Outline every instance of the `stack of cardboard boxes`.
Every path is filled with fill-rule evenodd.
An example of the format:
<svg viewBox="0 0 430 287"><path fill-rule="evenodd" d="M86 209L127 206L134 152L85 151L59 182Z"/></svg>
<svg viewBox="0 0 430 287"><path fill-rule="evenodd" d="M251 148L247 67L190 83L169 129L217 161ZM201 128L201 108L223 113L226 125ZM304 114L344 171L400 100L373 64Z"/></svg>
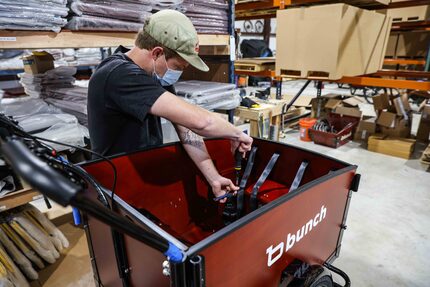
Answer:
<svg viewBox="0 0 430 287"><path fill-rule="evenodd" d="M339 79L345 76L354 76L372 73L381 70L391 28L391 18L383 14L343 4L317 5L315 6L286 9L277 11L276 74L291 77L302 78L311 77L329 79Z"/></svg>
<svg viewBox="0 0 430 287"><path fill-rule="evenodd" d="M412 119L411 108L409 104L409 100L406 94L394 97L386 94L381 94L373 97L373 103L377 117L363 119L359 124L353 139L367 144L368 150L407 159L409 158L413 152L416 140L410 138L411 134Z"/></svg>
<svg viewBox="0 0 430 287"><path fill-rule="evenodd" d="M362 114L359 108L359 104L363 103L364 101L362 98L354 96L343 96L335 94L328 94L323 96L318 100L317 98L313 98L311 102L312 108L312 113L310 117L317 118L318 102L320 100L320 111L319 118L326 118L328 114L333 113L349 116L361 118Z"/></svg>

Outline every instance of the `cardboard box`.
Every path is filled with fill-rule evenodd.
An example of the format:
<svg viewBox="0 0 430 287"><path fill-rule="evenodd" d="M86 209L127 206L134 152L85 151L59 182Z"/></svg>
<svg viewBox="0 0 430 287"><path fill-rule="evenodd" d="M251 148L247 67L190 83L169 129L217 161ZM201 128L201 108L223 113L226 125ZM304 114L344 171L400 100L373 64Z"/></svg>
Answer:
<svg viewBox="0 0 430 287"><path fill-rule="evenodd" d="M391 25L391 20L388 16L372 11L365 10L344 4L330 4L301 8L294 8L277 11L277 39L276 74L292 77L311 77L329 79L339 79L344 76L354 76L373 73L381 69L383 63Z"/></svg>
<svg viewBox="0 0 430 287"><path fill-rule="evenodd" d="M393 34L392 32L389 36L386 50L385 55L385 57L395 57L396 55L396 50L398 38L399 37L398 34Z"/></svg>
<svg viewBox="0 0 430 287"><path fill-rule="evenodd" d="M337 107L334 112L334 113L343 115L347 116L351 116L354 117L361 118L362 112L357 108L341 107Z"/></svg>
<svg viewBox="0 0 430 287"><path fill-rule="evenodd" d="M415 6L398 8L390 9L384 9L377 11L383 13L392 18L393 23L400 22L418 21L422 21L430 19L430 6L428 5L423 5L419 6Z"/></svg>
<svg viewBox="0 0 430 287"><path fill-rule="evenodd" d="M349 97L345 99L342 101L345 106L356 107L357 107L361 104L365 102L363 99L357 96L352 96L354 97Z"/></svg>
<svg viewBox="0 0 430 287"><path fill-rule="evenodd" d="M390 128L394 128L396 124L396 118L397 120L396 114L388 112L383 111L379 116L377 120L377 124L384 127Z"/></svg>
<svg viewBox="0 0 430 287"><path fill-rule="evenodd" d="M368 144L368 150L371 151L393 156L402 158L409 159L413 152L416 140L410 139L394 138L383 135L374 135L369 137Z"/></svg>
<svg viewBox="0 0 430 287"><path fill-rule="evenodd" d="M25 72L31 74L42 74L49 70L55 69L54 68L54 59L52 55L47 52L43 51L41 52L33 52L32 55L25 56L23 57L24 69Z"/></svg>
<svg viewBox="0 0 430 287"><path fill-rule="evenodd" d="M416 138L419 140L424 141L428 141L430 136L430 105L428 104L429 105L425 105L423 110L422 111L421 119L418 128Z"/></svg>
<svg viewBox="0 0 430 287"><path fill-rule="evenodd" d="M376 129L377 127L376 122L376 118L370 118L372 119L361 120L358 125L357 129L354 135L354 141L362 141L367 143L369 137L374 134L376 133Z"/></svg>
<svg viewBox="0 0 430 287"><path fill-rule="evenodd" d="M381 129L382 134L394 137L406 138L410 137L411 129L411 124L409 120L407 120L397 117L395 121L395 126L392 128L390 128L382 126Z"/></svg>
<svg viewBox="0 0 430 287"><path fill-rule="evenodd" d="M420 162L425 165L430 165L430 144L424 151L421 157Z"/></svg>
<svg viewBox="0 0 430 287"><path fill-rule="evenodd" d="M398 34L398 39L396 51L396 57L426 57L428 49L428 46L430 42L430 33L427 31L414 31L412 32L403 32Z"/></svg>
<svg viewBox="0 0 430 287"><path fill-rule="evenodd" d="M311 107L311 104L313 97L309 96L302 95L298 97L294 103L293 106L298 107ZM293 95L287 95L282 98L289 104L294 97Z"/></svg>
<svg viewBox="0 0 430 287"><path fill-rule="evenodd" d="M338 99L329 99L325 105L324 107L327 109L332 110L333 110L342 105L342 100Z"/></svg>
<svg viewBox="0 0 430 287"><path fill-rule="evenodd" d="M388 94L380 94L373 97L372 98L374 107L376 111L379 111L387 109L390 107L390 103L389 96Z"/></svg>

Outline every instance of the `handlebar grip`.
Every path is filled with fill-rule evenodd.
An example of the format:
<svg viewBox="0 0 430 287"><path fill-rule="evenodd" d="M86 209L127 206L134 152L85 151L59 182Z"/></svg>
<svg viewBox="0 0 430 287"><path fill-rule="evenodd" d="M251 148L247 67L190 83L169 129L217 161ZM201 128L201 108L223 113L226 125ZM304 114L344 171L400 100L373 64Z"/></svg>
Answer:
<svg viewBox="0 0 430 287"><path fill-rule="evenodd" d="M7 141L2 143L1 150L4 157L17 174L33 187L56 202L64 206L67 206L75 195L79 192L81 188L56 171L45 162L41 160L30 151L25 144L18 140L14 139L10 139Z"/></svg>

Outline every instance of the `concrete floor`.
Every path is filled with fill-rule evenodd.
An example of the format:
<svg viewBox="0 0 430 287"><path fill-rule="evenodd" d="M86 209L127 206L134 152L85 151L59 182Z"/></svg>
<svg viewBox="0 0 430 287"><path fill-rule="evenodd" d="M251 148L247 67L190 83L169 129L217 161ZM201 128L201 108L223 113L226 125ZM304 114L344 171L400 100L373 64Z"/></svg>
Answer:
<svg viewBox="0 0 430 287"><path fill-rule="evenodd" d="M348 228L344 234L340 256L333 264L347 273L350 277L354 287L389 286L398 286L419 287L430 286L430 274L428 264L430 252L430 174L419 162L418 158L424 147L423 145L417 147L414 159L406 160L367 151L354 142L335 149L300 141L296 131L289 133L281 141L330 156L349 163L358 165L358 173L362 174L359 192L353 194L347 222Z"/></svg>

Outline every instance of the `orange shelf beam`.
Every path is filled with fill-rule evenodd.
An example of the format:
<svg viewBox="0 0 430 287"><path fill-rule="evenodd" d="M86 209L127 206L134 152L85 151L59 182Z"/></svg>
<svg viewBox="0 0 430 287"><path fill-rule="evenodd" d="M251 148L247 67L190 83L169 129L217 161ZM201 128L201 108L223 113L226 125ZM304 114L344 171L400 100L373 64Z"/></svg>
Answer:
<svg viewBox="0 0 430 287"><path fill-rule="evenodd" d="M276 76L275 71L271 70L265 70L263 71L256 72L250 71L235 71L235 74L238 75L250 76L261 77L268 77L275 78Z"/></svg>
<svg viewBox="0 0 430 287"><path fill-rule="evenodd" d="M402 59L385 59L383 64L386 65L422 65L422 66L426 64L426 61L424 60L403 59Z"/></svg>
<svg viewBox="0 0 430 287"><path fill-rule="evenodd" d="M277 8L284 9L285 6L291 4L291 0L271 0L267 1L257 1L253 2L239 3L235 5L235 11L252 10L257 10L270 9Z"/></svg>
<svg viewBox="0 0 430 287"><path fill-rule="evenodd" d="M376 78L364 76L360 77L344 77L341 79L334 82L343 83L359 86L365 86L382 87L404 89L419 90L426 91L430 91L430 81L425 81L403 80L396 79Z"/></svg>

